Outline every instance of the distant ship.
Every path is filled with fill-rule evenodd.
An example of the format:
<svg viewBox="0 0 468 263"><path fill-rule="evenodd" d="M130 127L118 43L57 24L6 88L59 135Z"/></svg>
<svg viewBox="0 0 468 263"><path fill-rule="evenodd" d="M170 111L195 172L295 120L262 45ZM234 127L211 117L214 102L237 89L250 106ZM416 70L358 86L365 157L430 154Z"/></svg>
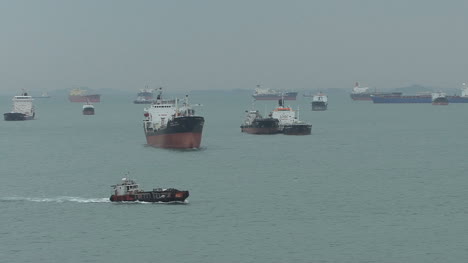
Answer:
<svg viewBox="0 0 468 263"><path fill-rule="evenodd" d="M432 94L428 92L414 95L403 95L399 94L387 95L374 95L370 98L372 98L373 103L432 103ZM446 97L449 103L468 103L468 88L464 82L461 91L461 95L457 95L447 96Z"/></svg>
<svg viewBox="0 0 468 263"><path fill-rule="evenodd" d="M260 88L260 85L257 85L257 87L254 92L253 97L257 100L277 100L282 98L282 96L284 100L296 100L296 99L298 92L284 92L271 89L266 89Z"/></svg>
<svg viewBox="0 0 468 263"><path fill-rule="evenodd" d="M441 92L434 92L436 93L432 93L432 105L448 105L449 103L448 99L445 93Z"/></svg>
<svg viewBox="0 0 468 263"><path fill-rule="evenodd" d="M278 119L280 127L280 132L286 135L310 135L311 131L312 125L301 121L298 118L295 111L290 107L284 105L284 100L280 99L278 102L279 106L271 113L272 118Z"/></svg>
<svg viewBox="0 0 468 263"><path fill-rule="evenodd" d="M83 109L82 111L83 115L94 115L95 113L95 109L93 105L88 102L87 103L83 105Z"/></svg>
<svg viewBox="0 0 468 263"><path fill-rule="evenodd" d="M50 98L50 97L47 92L44 92L40 95L42 96L34 96L31 98Z"/></svg>
<svg viewBox="0 0 468 263"><path fill-rule="evenodd" d="M134 101L135 104L152 104L154 101L154 89L148 89L147 87L144 89L140 89L137 95L137 97Z"/></svg>
<svg viewBox="0 0 468 263"><path fill-rule="evenodd" d="M13 107L11 112L5 113L4 114L4 120L7 121L17 121L30 120L34 119L35 115L35 108L33 104L33 100L32 96L29 96L27 92L23 92L20 96L14 96L12 100L13 102Z"/></svg>
<svg viewBox="0 0 468 263"><path fill-rule="evenodd" d="M194 148L199 148L201 143L203 126L204 126L204 118L200 116L196 116L193 108L188 104L188 95L182 103L181 101L182 106L179 105L179 100L175 99L174 103L169 102L162 99L162 92L161 89L154 104L149 107L144 109L144 115L143 126L147 142L148 145L156 147L167 148L189 149Z"/></svg>
<svg viewBox="0 0 468 263"><path fill-rule="evenodd" d="M143 191L136 182L130 179L123 178L121 184L112 185L113 191L109 201L116 202L133 202L137 201L144 202L184 202L189 195L189 191L181 191L177 189L172 188L164 189L160 188L156 188L151 191Z"/></svg>
<svg viewBox="0 0 468 263"><path fill-rule="evenodd" d="M246 116L244 123L241 126L241 132L252 134L275 134L280 133L279 120L271 117L267 118L262 117L258 110L248 110Z"/></svg>
<svg viewBox="0 0 468 263"><path fill-rule="evenodd" d="M70 102L86 102L99 103L100 101L100 94L87 94L87 90L79 88L76 88L71 90L68 97Z"/></svg>
<svg viewBox="0 0 468 263"><path fill-rule="evenodd" d="M323 111L327 110L328 104L328 96L320 92L319 93L313 96L312 99L311 106L312 104L312 111Z"/></svg>
<svg viewBox="0 0 468 263"><path fill-rule="evenodd" d="M375 92L370 91L368 87L360 87L359 83L357 81L350 95L351 99L361 101L361 100L366 101L370 101L372 100L372 96L387 96L385 95L393 96L400 95L403 93L399 92L381 92L373 91Z"/></svg>

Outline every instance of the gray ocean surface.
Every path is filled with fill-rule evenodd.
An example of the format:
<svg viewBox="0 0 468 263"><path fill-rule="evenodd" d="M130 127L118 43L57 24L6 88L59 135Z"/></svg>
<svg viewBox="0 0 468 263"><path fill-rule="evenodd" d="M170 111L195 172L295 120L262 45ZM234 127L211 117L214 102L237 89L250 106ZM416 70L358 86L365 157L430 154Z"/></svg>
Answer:
<svg viewBox="0 0 468 263"><path fill-rule="evenodd" d="M197 112L206 118L201 149L184 151L161 149L146 146L142 125L144 105L133 104L136 95L102 95L102 103L96 103L96 116L81 115L82 103L71 103L63 96L35 100L37 120L20 122L0 121L0 221L0 262L306 262L468 262L468 191L467 160L468 104L453 104L446 106L433 106L429 104L396 104L376 105L371 102L353 102L346 93L329 94L329 109L324 112L311 112L309 99L298 95L298 100L286 102L295 108L300 107L300 119L312 123L312 136L252 135L241 133L239 127L252 102L249 92L195 92L191 97L192 103L202 103ZM113 203L108 201L112 184L118 183L127 172L147 191L155 187L173 187L191 192L187 204ZM11 97L2 96L0 100L2 113L11 110ZM274 109L276 101L255 104L262 113Z"/></svg>

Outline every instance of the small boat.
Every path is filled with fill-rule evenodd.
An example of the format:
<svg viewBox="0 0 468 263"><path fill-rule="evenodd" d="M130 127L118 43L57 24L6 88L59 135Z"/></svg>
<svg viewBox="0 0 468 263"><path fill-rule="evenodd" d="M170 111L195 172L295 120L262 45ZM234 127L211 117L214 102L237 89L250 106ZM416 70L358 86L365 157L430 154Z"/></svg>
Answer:
<svg viewBox="0 0 468 263"><path fill-rule="evenodd" d="M83 115L94 115L95 113L95 109L93 105L89 103L89 100L86 105L85 103L83 106L83 110L82 111Z"/></svg>
<svg viewBox="0 0 468 263"><path fill-rule="evenodd" d="M431 94L432 98L432 105L448 105L449 103L449 101L445 93L441 92L435 92Z"/></svg>
<svg viewBox="0 0 468 263"><path fill-rule="evenodd" d="M133 202L137 201L146 202L184 202L189 195L189 191L182 191L172 188L164 189L160 188L156 188L151 191L143 191L132 179L122 178L122 182L120 184L112 185L113 191L109 201L116 202Z"/></svg>
<svg viewBox="0 0 468 263"><path fill-rule="evenodd" d="M313 96L311 104L312 106L312 111L323 111L327 110L328 102L328 96L320 92L319 93Z"/></svg>

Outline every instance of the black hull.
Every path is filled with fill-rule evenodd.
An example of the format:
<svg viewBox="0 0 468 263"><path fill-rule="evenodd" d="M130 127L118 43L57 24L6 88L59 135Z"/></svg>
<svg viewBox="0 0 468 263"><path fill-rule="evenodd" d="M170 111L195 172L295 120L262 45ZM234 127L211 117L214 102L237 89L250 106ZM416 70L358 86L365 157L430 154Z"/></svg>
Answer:
<svg viewBox="0 0 468 263"><path fill-rule="evenodd" d="M311 131L312 125L308 124L295 124L291 125L285 125L283 128L283 134L288 135L310 135L311 133Z"/></svg>
<svg viewBox="0 0 468 263"><path fill-rule="evenodd" d="M312 102L312 111L323 111L327 110L327 103L321 102Z"/></svg>
<svg viewBox="0 0 468 263"><path fill-rule="evenodd" d="M27 116L26 114L20 113L4 113L4 120L7 121L19 121L30 120L34 119L34 113L33 116Z"/></svg>
<svg viewBox="0 0 468 263"><path fill-rule="evenodd" d="M189 116L187 117L178 117L168 121L167 127L159 129L155 131L151 129L145 129L146 136L150 136L170 134L185 133L202 133L203 128L204 124L204 118L199 116Z"/></svg>
<svg viewBox="0 0 468 263"><path fill-rule="evenodd" d="M135 201L144 202L184 202L189 195L189 191L180 191L176 189L168 189L164 190L157 190L149 192L140 192L136 194L120 195L113 195L110 197L110 201L115 202L137 202Z"/></svg>
<svg viewBox="0 0 468 263"><path fill-rule="evenodd" d="M255 119L252 123L251 125L241 125L241 132L243 132L253 134L275 134L280 133L279 123L279 119L269 118L264 118L262 119Z"/></svg>

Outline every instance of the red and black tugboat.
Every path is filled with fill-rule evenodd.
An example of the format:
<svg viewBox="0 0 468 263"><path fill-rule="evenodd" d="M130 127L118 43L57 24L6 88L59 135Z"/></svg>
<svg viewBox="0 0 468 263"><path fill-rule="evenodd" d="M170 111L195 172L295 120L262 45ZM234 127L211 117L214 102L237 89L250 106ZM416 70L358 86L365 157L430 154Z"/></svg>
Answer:
<svg viewBox="0 0 468 263"><path fill-rule="evenodd" d="M133 202L137 201L146 202L184 202L189 195L189 191L182 191L172 188L164 189L160 188L156 188L151 191L143 191L132 179L123 178L121 184L112 185L113 189L113 193L110 198L110 201L115 202Z"/></svg>

